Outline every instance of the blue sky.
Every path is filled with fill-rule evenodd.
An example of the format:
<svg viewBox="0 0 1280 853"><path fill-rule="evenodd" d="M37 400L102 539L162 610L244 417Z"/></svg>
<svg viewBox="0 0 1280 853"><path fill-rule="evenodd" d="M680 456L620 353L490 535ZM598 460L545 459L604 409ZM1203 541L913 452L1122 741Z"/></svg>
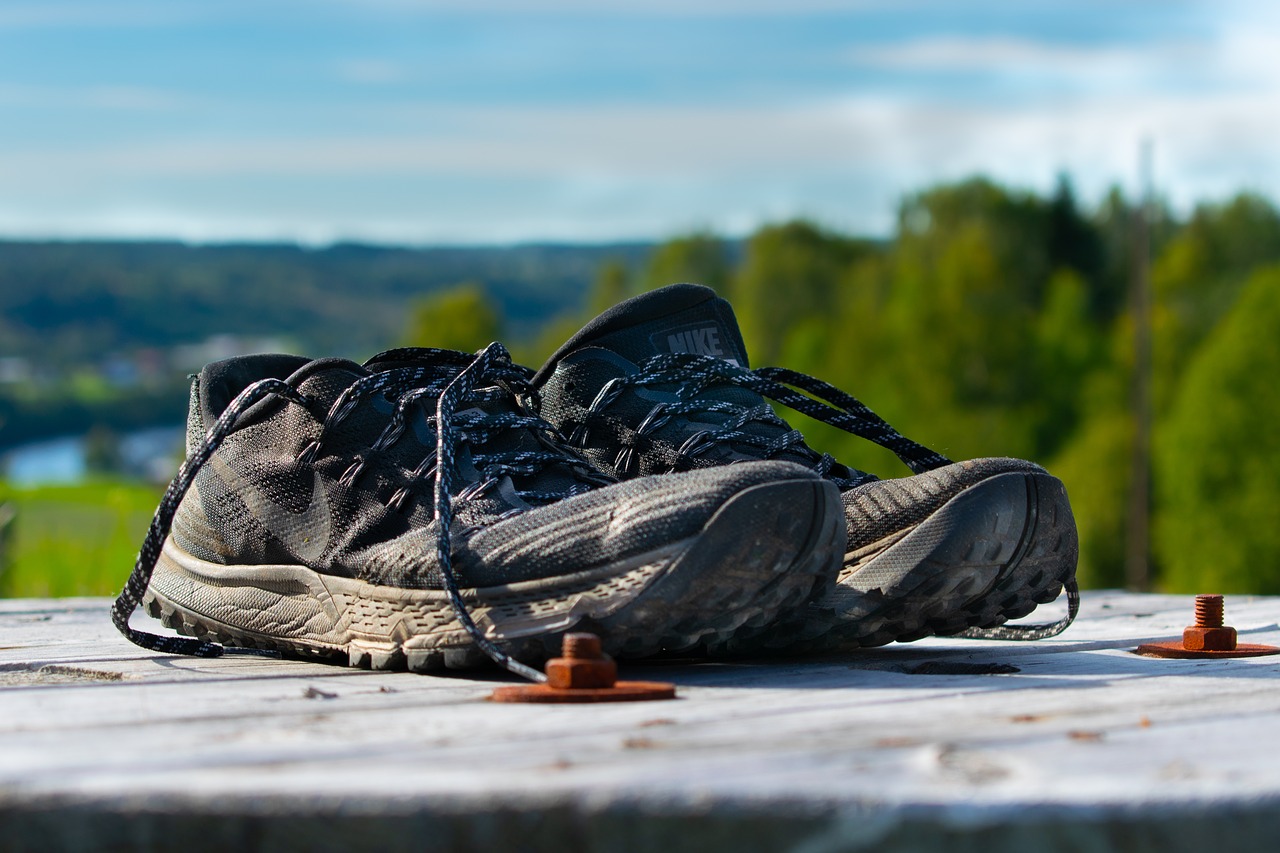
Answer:
<svg viewBox="0 0 1280 853"><path fill-rule="evenodd" d="M1152 139L1157 188L1180 208L1247 188L1280 196L1280 15L1262 2L826 2L822 0L590 2L586 0L413 2L409 0L126 0L0 0L0 235L18 237L174 237L190 240L364 240L421 244L655 238L703 227L739 235L764 222L802 215L859 234L888 234L902 194L977 172L1044 191L1066 170L1087 202L1115 183L1135 190L1139 142Z"/></svg>

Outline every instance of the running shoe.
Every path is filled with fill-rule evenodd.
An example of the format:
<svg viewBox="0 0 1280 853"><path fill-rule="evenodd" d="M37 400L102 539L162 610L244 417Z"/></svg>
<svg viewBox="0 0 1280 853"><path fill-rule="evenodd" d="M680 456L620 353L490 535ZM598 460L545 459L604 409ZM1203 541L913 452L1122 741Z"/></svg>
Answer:
<svg viewBox="0 0 1280 853"><path fill-rule="evenodd" d="M1063 484L1036 464L1014 458L986 458L956 463L902 436L858 400L819 380L783 368L750 369L745 346L730 304L706 287L680 283L624 301L590 322L552 356L531 381L539 394L541 414L598 467L624 480L667 472L708 469L751 460L782 460L805 465L840 489L847 526L847 542L836 588L796 620L783 621L747 646L799 650L843 646L870 646L937 635L1029 640L1054 636L1069 626L1079 608L1075 574L1078 552L1076 527ZM800 433L776 415L768 399L889 448L912 470L912 476L882 480L809 448ZM1043 625L1004 625L1059 595L1065 585L1069 608L1065 618Z"/></svg>
<svg viewBox="0 0 1280 853"><path fill-rule="evenodd" d="M736 632L769 624L832 585L845 539L838 490L806 468L780 460L617 483L560 442L554 429L518 402L532 390L501 344L493 344L478 355L431 349L390 350L361 365L346 360L258 354L209 364L192 382L186 462L162 499L134 569L112 612L116 626L134 642L154 651L211 656L234 650L272 650L298 656L343 659L355 666L422 671L476 665L487 657L532 680L542 676L528 665L555 653L566 630L600 633L606 652L623 659L730 642ZM160 636L131 628L128 618L139 605L185 637Z"/></svg>

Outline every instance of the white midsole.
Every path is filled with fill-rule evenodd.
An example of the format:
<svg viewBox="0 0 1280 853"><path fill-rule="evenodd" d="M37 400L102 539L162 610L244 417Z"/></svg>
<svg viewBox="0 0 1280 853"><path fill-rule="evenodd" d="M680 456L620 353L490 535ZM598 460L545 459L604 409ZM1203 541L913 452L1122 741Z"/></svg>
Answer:
<svg viewBox="0 0 1280 853"><path fill-rule="evenodd" d="M187 616L225 627L231 631L268 640L340 648L354 641L376 646L391 645L408 649L459 645L467 638L451 607L447 594L440 590L409 589L372 584L358 579L324 575L299 565L230 566L208 562L184 552L169 540L164 546L151 581L149 595ZM489 638L512 639L563 630L585 618L602 618L627 605L664 575L690 543L683 540L626 560L569 575L461 591L470 615Z"/></svg>

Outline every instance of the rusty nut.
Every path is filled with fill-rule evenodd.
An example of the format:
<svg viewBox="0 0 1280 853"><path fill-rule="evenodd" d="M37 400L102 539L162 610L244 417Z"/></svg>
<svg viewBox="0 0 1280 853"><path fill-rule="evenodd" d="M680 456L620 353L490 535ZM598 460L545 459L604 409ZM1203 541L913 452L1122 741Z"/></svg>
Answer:
<svg viewBox="0 0 1280 853"><path fill-rule="evenodd" d="M548 661L545 668L547 683L550 687L559 689L572 688L606 688L614 686L617 680L617 664L610 658L603 657L595 659L571 658L554 658Z"/></svg>
<svg viewBox="0 0 1280 853"><path fill-rule="evenodd" d="M1192 626L1185 628L1183 636L1183 646L1185 650L1202 651L1231 651L1237 648L1237 633L1235 628L1227 626L1219 627Z"/></svg>

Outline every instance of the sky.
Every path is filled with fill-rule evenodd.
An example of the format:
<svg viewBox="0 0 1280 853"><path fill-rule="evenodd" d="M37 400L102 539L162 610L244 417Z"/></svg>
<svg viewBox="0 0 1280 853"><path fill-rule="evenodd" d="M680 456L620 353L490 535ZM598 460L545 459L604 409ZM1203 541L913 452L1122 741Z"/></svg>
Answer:
<svg viewBox="0 0 1280 853"><path fill-rule="evenodd" d="M196 242L261 241L491 244L656 239L703 229L737 237L764 223L805 216L837 230L872 236L890 235L903 194L976 174L1046 193L1065 172L1086 204L1114 185L1139 192L1139 148L1149 139L1155 188L1179 211L1247 189L1280 199L1280 11L1264 2L1041 0L955 2L788 0L539 0L0 0L0 238L174 238Z"/></svg>

